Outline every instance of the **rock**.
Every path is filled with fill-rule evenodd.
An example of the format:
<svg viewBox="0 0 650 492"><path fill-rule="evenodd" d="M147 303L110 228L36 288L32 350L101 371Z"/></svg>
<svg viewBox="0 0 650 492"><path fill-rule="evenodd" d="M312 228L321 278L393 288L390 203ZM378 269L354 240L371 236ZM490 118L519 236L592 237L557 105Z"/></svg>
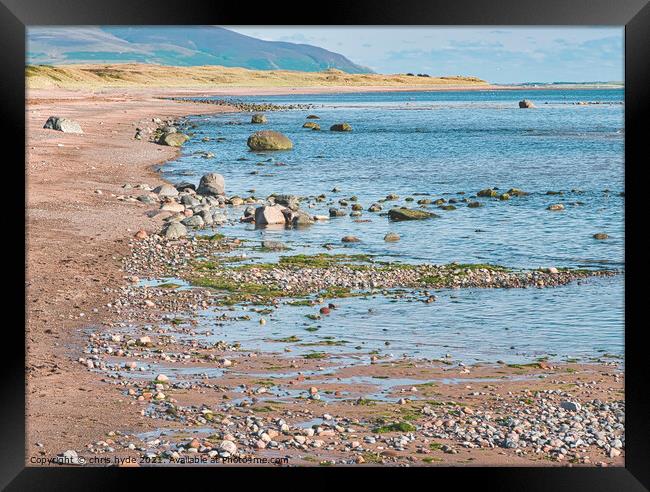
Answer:
<svg viewBox="0 0 650 492"><path fill-rule="evenodd" d="M254 124L262 124L267 123L267 119L265 115L260 113L256 114L253 114L251 118L251 123Z"/></svg>
<svg viewBox="0 0 650 492"><path fill-rule="evenodd" d="M200 195L205 195L214 196L223 195L225 192L225 181L222 175L215 173L209 173L202 176L198 187L196 191Z"/></svg>
<svg viewBox="0 0 650 492"><path fill-rule="evenodd" d="M186 218L181 221L181 225L182 224L189 227L203 227L205 224L205 222L201 215L193 215L191 216Z"/></svg>
<svg viewBox="0 0 650 492"><path fill-rule="evenodd" d="M255 209L255 222L256 226L263 226L275 224L285 224L286 221L283 213L284 207L277 205L271 206L260 206Z"/></svg>
<svg viewBox="0 0 650 492"><path fill-rule="evenodd" d="M231 454L235 453L237 449L236 445L234 442L227 440L223 440L218 448L222 451L225 451Z"/></svg>
<svg viewBox="0 0 650 492"><path fill-rule="evenodd" d="M294 227L307 226L313 224L313 220L311 215L305 212L299 210L294 212L291 217L291 223Z"/></svg>
<svg viewBox="0 0 650 492"><path fill-rule="evenodd" d="M360 239L355 236L349 235L348 236L344 236L341 240L342 242L347 243L360 242Z"/></svg>
<svg viewBox="0 0 650 492"><path fill-rule="evenodd" d="M368 209L369 212L378 212L382 210L382 206L381 205L377 203L373 203Z"/></svg>
<svg viewBox="0 0 650 492"><path fill-rule="evenodd" d="M304 128L308 128L314 130L321 130L321 129L320 125L314 122L305 122L302 127Z"/></svg>
<svg viewBox="0 0 650 492"><path fill-rule="evenodd" d="M528 108L535 108L535 105L529 100L523 100L519 102L519 108L523 108L521 109Z"/></svg>
<svg viewBox="0 0 650 492"><path fill-rule="evenodd" d="M151 205L158 203L159 201L158 197L154 195L150 194L142 194L144 195L139 195L136 199L141 202L146 204Z"/></svg>
<svg viewBox="0 0 650 492"><path fill-rule="evenodd" d="M83 465L85 462L85 458L78 456L77 452L73 450L68 450L63 453L57 456L56 461L61 464L66 464Z"/></svg>
<svg viewBox="0 0 650 492"><path fill-rule="evenodd" d="M476 201L471 201L470 203L469 201L467 206L470 208L478 208L482 206L482 205L480 202Z"/></svg>
<svg viewBox="0 0 650 492"><path fill-rule="evenodd" d="M524 191L520 189L514 188L510 188L506 193L511 196L526 196L530 194L529 192Z"/></svg>
<svg viewBox="0 0 650 492"><path fill-rule="evenodd" d="M294 148L291 140L281 133L276 131L267 130L263 131L260 131L253 134L248 138L247 143L248 147L252 150L258 151L279 150L288 150Z"/></svg>
<svg viewBox="0 0 650 492"><path fill-rule="evenodd" d="M330 131L342 132L351 131L352 131L352 126L345 122L339 124L335 124L330 127Z"/></svg>
<svg viewBox="0 0 650 492"><path fill-rule="evenodd" d="M164 374L158 374L155 380L158 382L163 383L165 383L169 381L169 378Z"/></svg>
<svg viewBox="0 0 650 492"><path fill-rule="evenodd" d="M320 119L320 117L316 115L312 114L309 115L305 118L308 119Z"/></svg>
<svg viewBox="0 0 650 492"><path fill-rule="evenodd" d="M562 204L552 204L547 207L547 210L554 211L561 211L565 210L565 206Z"/></svg>
<svg viewBox="0 0 650 492"><path fill-rule="evenodd" d="M164 145L178 147L182 146L188 139L189 141L189 136L176 132L171 133L164 133L159 137L158 142L159 144Z"/></svg>
<svg viewBox="0 0 650 492"><path fill-rule="evenodd" d="M568 411L574 412L578 412L582 409L580 404L576 402L567 401L563 401L560 403L560 407Z"/></svg>
<svg viewBox="0 0 650 492"><path fill-rule="evenodd" d="M184 212L185 208L185 206L177 202L173 201L169 202L167 202L162 204L160 208L162 210L176 213L180 213Z"/></svg>
<svg viewBox="0 0 650 492"><path fill-rule="evenodd" d="M161 197L175 197L179 195L179 191L173 186L168 184L164 184L157 187L152 191L157 194Z"/></svg>
<svg viewBox="0 0 650 492"><path fill-rule="evenodd" d="M439 217L439 216L433 213L422 210L411 209L404 207L390 209L388 213L389 218L394 221L417 220Z"/></svg>
<svg viewBox="0 0 650 492"><path fill-rule="evenodd" d="M392 232L388 232L384 237L384 241L389 242L395 242L400 240L400 236L396 233Z"/></svg>
<svg viewBox="0 0 650 492"><path fill-rule="evenodd" d="M549 267L544 270L547 273L551 274L555 274L559 273L559 270L555 267Z"/></svg>
<svg viewBox="0 0 650 492"><path fill-rule="evenodd" d="M605 233L597 233L593 235L593 238L599 240L605 240L609 238L609 236Z"/></svg>
<svg viewBox="0 0 650 492"><path fill-rule="evenodd" d="M134 236L134 238L140 240L146 239L148 236L147 232L143 229L140 229Z"/></svg>
<svg viewBox="0 0 650 492"><path fill-rule="evenodd" d="M477 195L479 197L497 197L499 193L495 190L490 188L489 189L485 189L478 192Z"/></svg>
<svg viewBox="0 0 650 492"><path fill-rule="evenodd" d="M334 208L330 208L329 211L329 216L332 217L342 217L346 215L346 211L342 209Z"/></svg>
<svg viewBox="0 0 650 492"><path fill-rule="evenodd" d="M262 241L262 247L269 250L278 251L284 250L288 249L288 247L285 243L278 241L268 240L264 240L266 241Z"/></svg>
<svg viewBox="0 0 650 492"><path fill-rule="evenodd" d="M83 134L83 132L78 122L56 116L50 116L46 122L43 128L47 129L51 129L59 131L66 133Z"/></svg>
<svg viewBox="0 0 650 492"><path fill-rule="evenodd" d="M195 191L196 191L196 187L194 184L187 182L183 182L181 183L176 185L176 189L179 191L183 191L189 189Z"/></svg>
<svg viewBox="0 0 650 492"><path fill-rule="evenodd" d="M299 197L295 195L280 194L278 195L273 195L274 202L277 204L282 205L289 208L293 210L298 210L299 206Z"/></svg>
<svg viewBox="0 0 650 492"><path fill-rule="evenodd" d="M171 222L164 231L163 236L168 239L175 240L187 236L187 229L184 225L179 222Z"/></svg>

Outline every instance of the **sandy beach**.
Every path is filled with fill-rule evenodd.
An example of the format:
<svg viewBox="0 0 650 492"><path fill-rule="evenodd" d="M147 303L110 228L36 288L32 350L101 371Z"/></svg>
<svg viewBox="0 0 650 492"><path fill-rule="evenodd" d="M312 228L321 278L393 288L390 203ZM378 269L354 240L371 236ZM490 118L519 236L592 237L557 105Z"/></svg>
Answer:
<svg viewBox="0 0 650 492"><path fill-rule="evenodd" d="M359 91L359 87L231 88L213 91L200 87L189 89L114 88L101 90L29 89L26 104L27 137L26 160L27 198L27 465L35 465L71 449L84 456L132 457L138 465L160 463L142 450L154 447L186 457L177 447L202 450L195 454L209 456L212 449L231 449L222 442L256 442L246 453L269 458L288 457L290 465L316 465L344 459L359 464L556 466L579 465L622 466L625 450L594 445L561 453L563 442L537 452L506 445L480 444L462 445L514 410L519 417L499 428L505 442L540 432L529 420L555 418L563 436L571 429L582 435L590 425L618 425L615 415L623 409L624 370L617 362L549 364L542 360L529 365L499 364L465 367L443 361L409 360L390 362L379 359L362 366L341 368L328 358L301 358L248 352L231 347L211 347L167 336L163 323L175 318L191 340L194 312L220 302L203 289L177 291L163 288L137 289L133 277L159 278L169 271L170 258L182 266L186 256L204 248L230 251L241 246L235 238L224 238L207 247L188 240L166 242L153 238L163 227L165 215L156 213L157 208L137 200L139 185L158 186L165 183L152 168L178 156L179 149L133 138L137 127L155 129L154 117L164 121L191 115L234 111L226 106L173 101L169 97ZM154 378L109 378L101 368L147 364L162 352L175 355L158 360L163 368L176 369L236 367L221 377L204 376L188 387ZM295 398L291 403L256 402L271 386L304 395L327 394L327 407L317 398ZM44 122L54 114L80 123L84 133L79 135L43 129ZM394 379L410 381L390 390L390 401L370 402L363 398L373 387ZM254 401L224 414L207 410L228 399L238 400L243 393ZM576 419L566 402L581 401L589 415ZM169 443L148 444L162 427L170 432ZM332 366L328 379L309 376L310 372ZM304 434L299 429L315 418L320 427ZM159 243L161 259L158 264L150 258ZM363 91L395 90L390 87L366 86ZM173 419L164 414L168 404L174 405ZM146 230L147 239L134 240L135 233ZM87 354L101 354L90 367ZM149 406L164 391L158 406ZM487 85L467 90L499 88ZM432 382L453 379L450 385ZM384 443L377 434L393 440Z"/></svg>

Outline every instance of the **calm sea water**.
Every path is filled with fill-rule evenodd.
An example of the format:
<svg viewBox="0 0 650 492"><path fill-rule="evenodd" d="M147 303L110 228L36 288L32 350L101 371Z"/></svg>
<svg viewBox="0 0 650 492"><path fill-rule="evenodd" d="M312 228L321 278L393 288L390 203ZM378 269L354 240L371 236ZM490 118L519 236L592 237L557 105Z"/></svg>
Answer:
<svg viewBox="0 0 650 492"><path fill-rule="evenodd" d="M180 158L162 167L165 177L173 182L197 182L202 174L219 171L226 179L227 194L263 197L275 192L308 196L327 195L328 200L309 210L326 215L330 202L356 195L365 208L391 192L400 195L398 202L385 202L384 210L394 204L416 206L403 198L468 198L483 188L496 187L504 191L514 186L532 194L507 201L483 200L484 206L476 209L459 202L457 211L444 211L430 206L441 218L435 220L392 223L385 217L364 211L362 224L347 216L298 230L258 230L246 224L227 225L223 232L256 241L270 238L285 241L294 249L290 254L324 252L323 243L340 244L340 237L351 233L363 241L337 252L367 253L390 259L411 262L491 263L524 268L544 266L624 269L624 123L623 90L562 90L302 95L238 98L243 101L281 104L310 103L314 109L267 113L268 125L250 125L250 114L238 113L190 118L199 125ZM623 275L552 289L441 291L435 307L402 301L392 303L381 297L341 301L345 315L330 316L317 332L304 332L304 313L296 308L281 309L271 318L268 329L279 335L299 335L307 341L325 336L348 337L348 347L363 340L365 348L437 357L447 352L471 360L519 359L541 354L588 357L604 353L623 354ZM257 153L247 150L246 138L261 128L279 130L294 141L293 151ZM243 323L224 328L219 338L260 344L259 326L250 338ZM300 128L310 113L320 115L321 132ZM329 125L345 121L353 126L351 133L328 132ZM391 230L403 237L399 243L385 243L382 237ZM534 110L519 110L517 101L526 98L538 105ZM547 205L563 202L566 211L547 212ZM606 232L611 238L605 242L592 239L595 232ZM222 141L201 142L202 137L222 137ZM204 150L215 154L208 160L197 154ZM275 256L256 254L263 262ZM576 105L580 100L602 104ZM561 191L562 195L547 195L547 191ZM241 212L231 211L234 220Z"/></svg>

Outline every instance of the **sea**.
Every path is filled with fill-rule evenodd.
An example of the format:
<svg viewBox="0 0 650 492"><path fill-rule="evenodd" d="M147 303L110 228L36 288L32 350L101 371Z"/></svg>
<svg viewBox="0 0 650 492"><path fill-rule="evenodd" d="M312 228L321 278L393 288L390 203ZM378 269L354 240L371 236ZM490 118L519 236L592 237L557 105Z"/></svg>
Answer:
<svg viewBox="0 0 650 492"><path fill-rule="evenodd" d="M197 184L202 175L214 171L224 175L227 195L266 197L274 193L327 197L307 211L325 215L339 200L354 197L365 207L361 217L339 217L299 229L262 229L237 221L245 208L228 210L232 220L218 231L256 244L269 239L285 242L292 251L281 253L251 252L248 262L276 261L279 255L331 253L369 254L380 260L413 263L486 263L519 269L545 267L617 270L617 276L590 279L551 289L443 289L433 292L438 300L430 304L378 293L369 296L340 299L333 314L316 321L304 317L315 308L282 306L269 316L262 335L257 314L248 321L214 324L215 312L202 313L204 324L214 331L214 339L238 342L251 349L283 351L284 346L273 340L294 336L301 341L291 348L298 355L308 353L320 340L326 352L345 358L372 352L395 357L452 358L466 362L524 362L538 359L571 360L622 359L624 352L624 89L562 89L304 94L238 97L232 101L284 105L311 105L301 109L267 112L267 124L250 124L251 112L189 116L189 123L196 125L180 156L160 168L164 177L172 183L191 182ZM418 207L417 200L456 199L455 211L426 206L440 218L420 221L391 222L386 216L365 211L370 205L390 194L399 195L397 200L383 203L384 211L393 206ZM260 129L277 130L290 138L295 146L289 151L253 152L245 145L249 135ZM504 200L478 198L484 206L472 209L461 199L477 200L476 193L490 187L502 193L514 187L530 194ZM353 127L352 132L331 132L329 126L345 121ZM356 235L362 242L345 245L340 240L345 235ZM301 127L308 120L320 124L321 132ZM384 242L387 232L399 233L400 242ZM536 108L519 109L519 100L532 100ZM549 205L562 203L564 211L547 211ZM594 233L607 233L607 240L594 240ZM320 119L306 120L313 113Z"/></svg>

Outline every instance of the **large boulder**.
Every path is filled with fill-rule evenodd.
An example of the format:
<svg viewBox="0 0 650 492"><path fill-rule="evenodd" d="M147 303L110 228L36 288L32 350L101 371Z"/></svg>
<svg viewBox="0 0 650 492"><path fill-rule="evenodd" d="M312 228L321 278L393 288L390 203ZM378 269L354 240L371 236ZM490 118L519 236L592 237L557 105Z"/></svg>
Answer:
<svg viewBox="0 0 650 492"><path fill-rule="evenodd" d="M347 131L352 131L352 126L345 122L339 124L335 124L330 127L330 131L342 132Z"/></svg>
<svg viewBox="0 0 650 492"><path fill-rule="evenodd" d="M535 108L535 105L529 100L523 100L519 102L519 108L525 109L528 108Z"/></svg>
<svg viewBox="0 0 650 492"><path fill-rule="evenodd" d="M251 123L254 124L262 124L267 123L267 119L265 115L260 113L256 114L253 114L251 118Z"/></svg>
<svg viewBox="0 0 650 492"><path fill-rule="evenodd" d="M280 150L289 150L293 148L291 140L281 133L279 132L268 130L260 131L253 134L248 138L247 144L250 149L257 151Z"/></svg>
<svg viewBox="0 0 650 492"><path fill-rule="evenodd" d="M197 193L201 195L212 195L210 196L223 195L225 192L225 181L222 175L215 173L210 173L203 176L200 181L199 185L197 189Z"/></svg>
<svg viewBox="0 0 650 492"><path fill-rule="evenodd" d="M404 207L390 209L388 213L389 218L394 221L417 220L439 217L439 216L433 213L429 212L423 210L411 209Z"/></svg>
<svg viewBox="0 0 650 492"><path fill-rule="evenodd" d="M319 130L321 129L319 124L311 121L310 121L303 123L303 128L308 128L314 130Z"/></svg>
<svg viewBox="0 0 650 492"><path fill-rule="evenodd" d="M158 141L159 144L164 145L178 147L182 146L190 138L186 135L178 132L174 132L172 133L163 133L160 137Z"/></svg>
<svg viewBox="0 0 650 492"><path fill-rule="evenodd" d="M67 133L84 134L78 122L56 116L50 116L46 122L43 128L47 129L51 129Z"/></svg>
<svg viewBox="0 0 650 492"><path fill-rule="evenodd" d="M187 236L187 229L184 225L179 222L170 222L163 234L165 238L172 240L179 239L179 238Z"/></svg>
<svg viewBox="0 0 650 492"><path fill-rule="evenodd" d="M271 206L260 206L255 209L255 223L257 227L262 226L278 224L285 224L285 216L283 212L284 207L277 205Z"/></svg>

